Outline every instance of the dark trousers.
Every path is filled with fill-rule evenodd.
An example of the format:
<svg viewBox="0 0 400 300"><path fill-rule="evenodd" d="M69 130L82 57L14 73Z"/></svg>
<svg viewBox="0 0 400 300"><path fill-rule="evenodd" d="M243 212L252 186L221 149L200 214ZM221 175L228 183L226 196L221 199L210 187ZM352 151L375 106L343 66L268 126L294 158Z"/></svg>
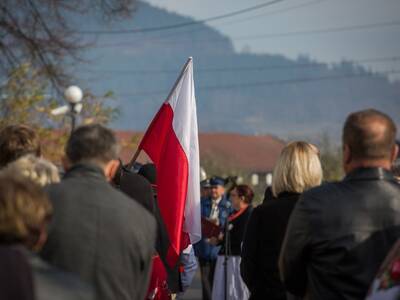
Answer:
<svg viewBox="0 0 400 300"><path fill-rule="evenodd" d="M199 259L200 271L201 271L202 293L202 299L205 300L211 300L212 288L213 284L214 274L216 264L216 260L209 261L207 260Z"/></svg>

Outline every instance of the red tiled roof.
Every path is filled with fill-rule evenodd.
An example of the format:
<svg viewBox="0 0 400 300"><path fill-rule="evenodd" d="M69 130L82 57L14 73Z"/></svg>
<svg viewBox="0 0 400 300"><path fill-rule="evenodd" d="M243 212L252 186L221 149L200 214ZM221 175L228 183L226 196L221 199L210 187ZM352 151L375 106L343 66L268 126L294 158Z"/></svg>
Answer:
<svg viewBox="0 0 400 300"><path fill-rule="evenodd" d="M232 133L199 133L200 159L214 159L228 166L246 171L259 172L271 171L280 152L284 146L284 142L272 136L266 135L244 135ZM116 134L122 144L121 157L125 163L129 161L136 149L131 145L126 145L128 141L132 141L132 137L136 142L139 142L143 132L122 131L117 131ZM142 153L137 160L141 162L148 161L145 154Z"/></svg>

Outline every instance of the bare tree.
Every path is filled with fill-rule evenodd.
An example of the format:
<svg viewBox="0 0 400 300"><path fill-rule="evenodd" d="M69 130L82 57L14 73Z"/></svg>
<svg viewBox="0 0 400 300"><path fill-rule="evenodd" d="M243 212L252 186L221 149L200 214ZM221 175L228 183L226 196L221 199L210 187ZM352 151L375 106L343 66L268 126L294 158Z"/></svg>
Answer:
<svg viewBox="0 0 400 300"><path fill-rule="evenodd" d="M133 10L135 0L0 0L0 69L3 74L8 74L22 64L27 62L40 71L44 77L50 80L53 87L58 88L66 85L71 77L64 65L68 62L75 62L80 60L80 52L87 44L82 40L68 20L75 15L84 15L89 12L98 14L103 17L105 21L109 21L129 16Z"/></svg>

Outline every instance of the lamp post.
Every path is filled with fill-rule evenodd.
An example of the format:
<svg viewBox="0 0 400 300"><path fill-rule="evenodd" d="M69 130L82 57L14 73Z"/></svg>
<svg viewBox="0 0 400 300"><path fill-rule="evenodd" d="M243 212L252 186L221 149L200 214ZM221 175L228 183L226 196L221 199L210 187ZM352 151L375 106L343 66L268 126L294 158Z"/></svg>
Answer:
<svg viewBox="0 0 400 300"><path fill-rule="evenodd" d="M80 112L82 108L82 104L81 102L83 95L82 90L77 86L70 86L64 91L64 96L67 102L69 103L70 107L69 112L71 119L71 134L75 128L76 122L76 115Z"/></svg>

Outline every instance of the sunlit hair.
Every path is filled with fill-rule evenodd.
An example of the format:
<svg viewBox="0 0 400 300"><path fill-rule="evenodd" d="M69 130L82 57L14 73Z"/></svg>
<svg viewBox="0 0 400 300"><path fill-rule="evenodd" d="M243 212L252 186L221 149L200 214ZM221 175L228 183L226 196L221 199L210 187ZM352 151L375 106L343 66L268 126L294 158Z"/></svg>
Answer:
<svg viewBox="0 0 400 300"><path fill-rule="evenodd" d="M0 175L0 241L3 243L24 243L28 245L34 245L39 236L41 227L50 217L52 212L52 208L46 195L41 186L30 180L20 175L16 174L12 176L2 172Z"/></svg>
<svg viewBox="0 0 400 300"><path fill-rule="evenodd" d="M58 170L56 166L50 162L42 158L37 157L33 155L26 155L7 165L3 172L7 172L9 174L20 174L32 180L38 184L44 186L52 183L56 183L60 181L60 178Z"/></svg>
<svg viewBox="0 0 400 300"><path fill-rule="evenodd" d="M273 171L272 188L273 195L276 197L283 192L292 192L301 193L308 189L321 184L322 178L322 169L318 154L314 145L301 141L296 141L288 144L284 147L280 155Z"/></svg>

